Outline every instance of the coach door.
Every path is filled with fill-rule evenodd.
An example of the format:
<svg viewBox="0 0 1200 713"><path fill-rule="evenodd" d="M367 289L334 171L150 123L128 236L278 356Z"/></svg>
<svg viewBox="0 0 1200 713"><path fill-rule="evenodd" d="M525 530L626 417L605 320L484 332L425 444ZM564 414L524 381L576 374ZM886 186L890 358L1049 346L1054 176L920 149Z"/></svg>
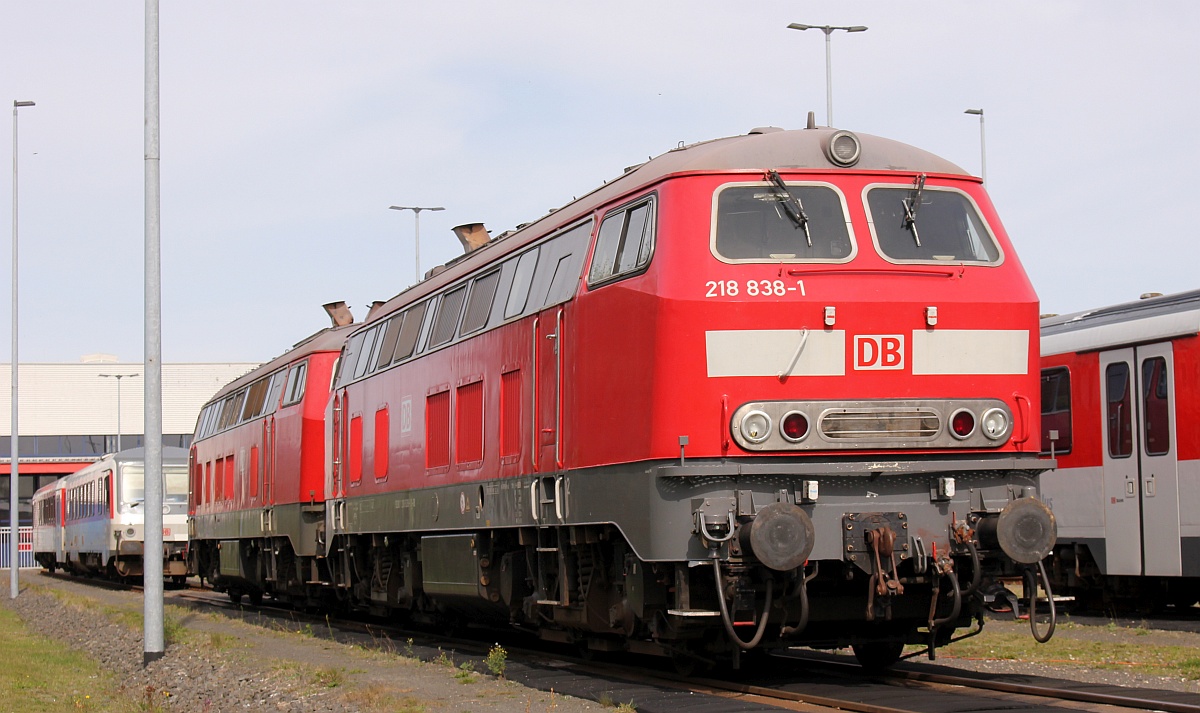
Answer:
<svg viewBox="0 0 1200 713"><path fill-rule="evenodd" d="M1136 438L1136 392L1134 354L1133 348L1100 353L1100 363L1103 417L1103 485L1107 575L1138 575L1142 574L1140 491Z"/></svg>
<svg viewBox="0 0 1200 713"><path fill-rule="evenodd" d="M564 313L561 307L544 310L534 321L533 336L534 373L535 377L534 431L532 438L535 470L539 472L553 472L563 469L562 432L563 342Z"/></svg>
<svg viewBox="0 0 1200 713"><path fill-rule="evenodd" d="M1172 350L1170 342L1101 353L1100 358L1104 419L1104 495L1107 574L1173 576L1181 575L1181 550Z"/></svg>
<svg viewBox="0 0 1200 713"><path fill-rule="evenodd" d="M1172 343L1166 342L1136 349L1140 392L1139 425L1141 449L1139 454L1144 574L1154 576L1181 576L1181 551L1177 446L1175 422L1175 403Z"/></svg>

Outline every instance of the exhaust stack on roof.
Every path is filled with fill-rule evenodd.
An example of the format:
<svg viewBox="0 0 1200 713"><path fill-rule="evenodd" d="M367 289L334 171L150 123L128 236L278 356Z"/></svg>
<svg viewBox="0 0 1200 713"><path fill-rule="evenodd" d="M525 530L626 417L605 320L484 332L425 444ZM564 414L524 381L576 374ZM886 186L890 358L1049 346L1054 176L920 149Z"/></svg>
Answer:
<svg viewBox="0 0 1200 713"><path fill-rule="evenodd" d="M370 305L366 320L369 321L372 317L385 303L384 301L380 301L376 300Z"/></svg>
<svg viewBox="0 0 1200 713"><path fill-rule="evenodd" d="M350 310L344 301L338 301L325 304L323 307L331 319L333 327L339 327L353 324L354 320Z"/></svg>
<svg viewBox="0 0 1200 713"><path fill-rule="evenodd" d="M488 243L490 239L488 232L483 223L468 223L451 228L462 244L464 249L464 253L470 253Z"/></svg>

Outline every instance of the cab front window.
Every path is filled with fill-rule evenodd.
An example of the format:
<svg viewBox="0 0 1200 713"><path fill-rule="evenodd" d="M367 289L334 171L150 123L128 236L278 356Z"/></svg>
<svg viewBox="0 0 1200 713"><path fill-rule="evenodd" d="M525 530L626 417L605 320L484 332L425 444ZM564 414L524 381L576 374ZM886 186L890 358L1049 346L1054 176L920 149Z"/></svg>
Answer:
<svg viewBox="0 0 1200 713"><path fill-rule="evenodd" d="M855 248L843 198L839 192L825 184L787 184L778 180L726 185L716 193L712 251L723 262L846 262L854 256Z"/></svg>
<svg viewBox="0 0 1200 713"><path fill-rule="evenodd" d="M926 187L922 175L910 186L874 186L867 189L866 200L875 243L881 255L892 262L997 264L1003 259L1000 249L971 199L959 191Z"/></svg>

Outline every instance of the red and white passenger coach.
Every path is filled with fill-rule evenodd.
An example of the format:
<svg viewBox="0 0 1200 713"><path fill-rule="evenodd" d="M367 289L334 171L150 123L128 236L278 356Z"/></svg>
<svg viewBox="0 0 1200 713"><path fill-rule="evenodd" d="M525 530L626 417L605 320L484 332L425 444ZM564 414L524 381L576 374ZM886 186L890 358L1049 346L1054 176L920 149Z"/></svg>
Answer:
<svg viewBox="0 0 1200 713"><path fill-rule="evenodd" d="M1042 449L1055 452L1059 468L1042 476L1042 490L1058 521L1059 533L1051 573L1057 588L1107 609L1132 603L1141 610L1168 604L1187 608L1200 601L1200 434L1194 426L1200 418L1200 290L1044 319L1042 323Z"/></svg>
<svg viewBox="0 0 1200 713"><path fill-rule="evenodd" d="M1036 296L979 180L932 154L886 139L836 129L762 130L670 150L527 226L490 240L479 225L463 238L469 252L383 305L348 335L329 394L311 373L307 398L330 396L324 415L325 438L282 438L282 404L269 427L250 405L197 433L193 552L218 589L433 619L454 617L522 627L548 638L598 650L629 650L673 656L682 663L727 659L755 646L853 646L862 663L877 666L894 662L906 642L940 646L977 616L998 575L1029 574L1054 543L1054 517L1036 496L1036 477L1050 462L1039 458L1038 306ZM254 479L271 470L279 483L313 453L324 453L324 482L266 503ZM221 392L232 397L304 357L295 351ZM278 431L269 466L262 439ZM307 401L305 423L321 420ZM207 486L210 467L225 485Z"/></svg>

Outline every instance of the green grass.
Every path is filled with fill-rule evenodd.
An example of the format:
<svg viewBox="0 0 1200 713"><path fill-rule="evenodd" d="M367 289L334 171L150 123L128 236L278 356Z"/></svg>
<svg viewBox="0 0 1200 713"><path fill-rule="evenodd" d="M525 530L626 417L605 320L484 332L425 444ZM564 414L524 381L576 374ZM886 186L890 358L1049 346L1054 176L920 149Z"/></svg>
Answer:
<svg viewBox="0 0 1200 713"><path fill-rule="evenodd" d="M1063 666L1085 666L1103 669L1124 670L1150 675L1192 680L1200 680L1200 660L1194 647L1178 645L1161 645L1149 646L1135 640L1144 633L1135 629L1124 630L1130 641L1097 641L1057 635L1045 644L1036 644L1025 627L1010 631L999 631L994 628L985 628L984 634L939 649L939 654L947 657L1012 660ZM1111 633L1118 629L1115 624L1098 630Z"/></svg>
<svg viewBox="0 0 1200 713"><path fill-rule="evenodd" d="M6 710L15 713L47 713L61 711L91 711L120 712L137 710L134 703L118 695L115 682L92 659L61 644L32 634L14 613L6 609L0 609L0 638L6 651L21 654L7 656L4 666L0 667L0 698Z"/></svg>

